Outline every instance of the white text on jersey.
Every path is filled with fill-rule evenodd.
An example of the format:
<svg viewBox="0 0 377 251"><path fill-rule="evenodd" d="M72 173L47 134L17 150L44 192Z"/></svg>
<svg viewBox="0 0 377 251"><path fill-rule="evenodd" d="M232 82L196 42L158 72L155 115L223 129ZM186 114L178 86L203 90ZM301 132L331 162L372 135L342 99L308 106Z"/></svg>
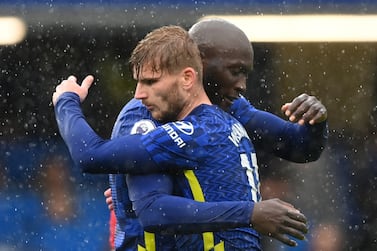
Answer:
<svg viewBox="0 0 377 251"><path fill-rule="evenodd" d="M166 130L166 131L170 137L177 145L180 148L184 147L186 144L178 134L171 126L170 124L165 124L161 126Z"/></svg>
<svg viewBox="0 0 377 251"><path fill-rule="evenodd" d="M243 137L249 138L247 133L245 129L239 124L237 123L232 125L232 130L231 135L228 136L228 137L234 144L234 145L238 147L240 142Z"/></svg>

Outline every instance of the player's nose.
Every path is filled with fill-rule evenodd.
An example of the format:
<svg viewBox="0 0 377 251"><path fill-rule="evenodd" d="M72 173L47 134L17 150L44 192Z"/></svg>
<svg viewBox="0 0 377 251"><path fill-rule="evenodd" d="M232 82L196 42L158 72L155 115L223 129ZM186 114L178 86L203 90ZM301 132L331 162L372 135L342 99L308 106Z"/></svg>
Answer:
<svg viewBox="0 0 377 251"><path fill-rule="evenodd" d="M134 97L136 99L145 99L147 97L147 93L143 85L139 81L136 86Z"/></svg>
<svg viewBox="0 0 377 251"><path fill-rule="evenodd" d="M244 79L239 80L235 86L235 89L239 95L242 94L244 94L246 91L246 78Z"/></svg>

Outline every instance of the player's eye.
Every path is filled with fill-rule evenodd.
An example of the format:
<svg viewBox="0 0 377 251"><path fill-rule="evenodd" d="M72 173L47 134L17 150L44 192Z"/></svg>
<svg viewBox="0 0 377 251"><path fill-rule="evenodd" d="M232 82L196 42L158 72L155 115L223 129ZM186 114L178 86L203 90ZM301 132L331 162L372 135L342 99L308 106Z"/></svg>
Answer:
<svg viewBox="0 0 377 251"><path fill-rule="evenodd" d="M245 68L241 67L236 67L238 68L234 68L230 69L231 74L236 77L241 76L241 75L246 77L247 79L248 75L248 71Z"/></svg>
<svg viewBox="0 0 377 251"><path fill-rule="evenodd" d="M141 81L144 83L142 84L148 85L152 85L158 81L157 79L145 79Z"/></svg>

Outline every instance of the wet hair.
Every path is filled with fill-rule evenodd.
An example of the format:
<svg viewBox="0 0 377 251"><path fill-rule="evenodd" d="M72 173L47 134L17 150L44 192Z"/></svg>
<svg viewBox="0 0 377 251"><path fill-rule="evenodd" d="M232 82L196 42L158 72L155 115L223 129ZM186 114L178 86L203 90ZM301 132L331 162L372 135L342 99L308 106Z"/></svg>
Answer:
<svg viewBox="0 0 377 251"><path fill-rule="evenodd" d="M147 34L137 45L133 51L129 60L130 68L138 77L144 66L151 66L153 71L158 71L171 73L175 73L187 67L192 67L197 73L199 82L202 82L202 73L203 69L199 49L186 30L179 26L169 25L154 30Z"/></svg>

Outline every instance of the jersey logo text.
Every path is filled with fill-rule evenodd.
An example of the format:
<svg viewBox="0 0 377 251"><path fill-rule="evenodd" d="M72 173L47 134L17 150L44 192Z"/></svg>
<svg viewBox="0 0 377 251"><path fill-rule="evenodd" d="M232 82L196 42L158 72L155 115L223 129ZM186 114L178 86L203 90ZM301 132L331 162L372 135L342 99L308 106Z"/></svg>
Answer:
<svg viewBox="0 0 377 251"><path fill-rule="evenodd" d="M162 126L168 134L172 140L176 143L179 148L181 148L185 146L186 144L183 140L170 124L164 124Z"/></svg>
<svg viewBox="0 0 377 251"><path fill-rule="evenodd" d="M240 125L242 124L237 123L232 125L232 130L231 135L228 136L228 137L233 143L236 147L239 147L240 142L243 137L249 138L247 133L245 129Z"/></svg>

